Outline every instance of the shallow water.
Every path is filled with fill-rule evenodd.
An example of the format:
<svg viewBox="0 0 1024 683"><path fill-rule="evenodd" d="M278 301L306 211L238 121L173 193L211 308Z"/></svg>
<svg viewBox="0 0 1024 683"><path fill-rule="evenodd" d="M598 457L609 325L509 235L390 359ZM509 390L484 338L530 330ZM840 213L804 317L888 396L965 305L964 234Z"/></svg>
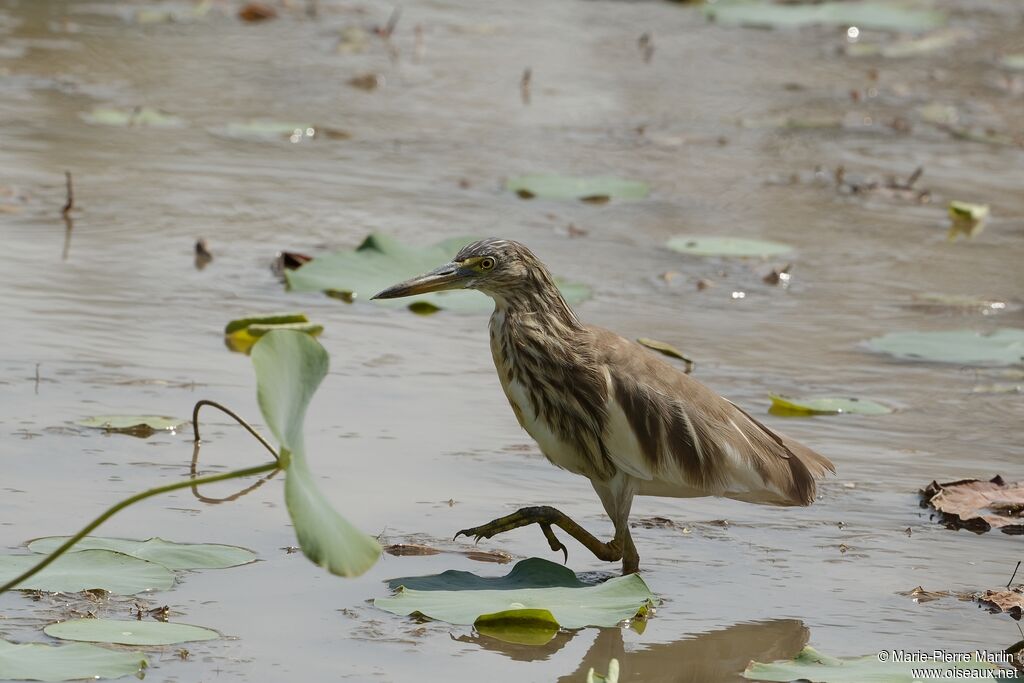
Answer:
<svg viewBox="0 0 1024 683"><path fill-rule="evenodd" d="M891 330L1023 327L1024 150L953 139L918 120L916 108L935 101L959 106L969 119L1020 136L1022 95L1000 88L994 56L1023 49L1024 10L1016 3L945 4L972 37L949 50L899 61L842 56L842 30L763 31L712 25L694 8L667 3L414 1L405 3L396 35L397 62L372 35L365 54L336 53L341 28L385 23L390 8L321 2L316 20L297 9L262 25L244 25L218 9L198 23L137 25L133 4L0 1L0 191L2 241L0 367L0 545L15 548L31 537L70 532L119 497L187 475L192 450L187 434L138 439L80 430L74 421L93 414L135 412L186 416L199 397L223 401L252 419L258 415L249 360L222 347L224 322L254 311L301 309L322 323L332 366L306 421L307 442L322 486L353 523L391 542L418 540L455 550L449 535L525 504L554 504L602 536L611 528L587 482L550 466L514 420L493 373L483 316L419 315L284 291L267 266L279 249L314 252L354 246L373 229L424 245L452 235L493 234L524 240L558 273L593 287L580 316L625 334L668 340L697 358L697 377L763 419L830 456L840 469L808 509L768 509L720 500L637 499L633 517L670 517L678 528L634 529L646 581L665 601L642 634L612 629L564 633L542 649L505 645L460 627L396 617L369 606L389 577L463 569L499 575L509 569L453 554L384 558L366 577L339 580L281 549L294 544L278 479L232 504L209 505L185 492L150 501L104 526L106 535L233 543L257 550L263 561L246 567L188 575L175 590L147 598L234 638L195 646L184 663L170 649L151 658L148 680L438 680L579 681L617 656L628 681L734 681L748 661L791 657L806 643L840 657L894 649L997 649L1021 639L1015 623L951 598L919 605L896 593L916 587L968 591L1003 586L1024 548L1017 537L949 531L930 521L915 492L933 479L1021 477L1021 394L974 394L974 385L1004 381L997 370L898 362L865 352L859 342ZM522 200L500 189L505 176L540 171L638 178L652 185L649 200L602 205ZM739 235L796 245L790 288L767 286L760 277L786 260L751 264L685 258L659 246L676 233ZM868 396L901 409L889 416L785 419L767 415L767 392ZM840 194L829 179L838 164L861 177L906 176L922 165L931 203ZM350 140L251 141L215 134L228 123L253 118L303 122L351 132ZM201 458L207 471L254 464L263 452L236 428L211 412ZM189 123L178 129L91 126L80 117L94 106L162 108ZM973 241L945 242L945 202L951 198L991 204L993 218ZM909 304L923 292L994 297L1017 305L998 315L921 310ZM37 641L36 604L20 595L0 596L0 634ZM781 130L737 123L811 111L842 115L858 124L839 129ZM541 533L527 528L481 544L520 557L550 555ZM78 209L69 241L60 217L66 168L74 173ZM192 244L203 235L216 259L201 272L193 267ZM573 544L569 564L578 571L610 570ZM373 93L351 88L349 78L379 72L387 82ZM654 35L655 57L644 65L636 42L644 31ZM533 71L530 106L520 102L519 78L528 65ZM887 125L897 115L912 121L910 133ZM422 54L416 56L415 25L423 26ZM570 239L569 223L589 233Z"/></svg>

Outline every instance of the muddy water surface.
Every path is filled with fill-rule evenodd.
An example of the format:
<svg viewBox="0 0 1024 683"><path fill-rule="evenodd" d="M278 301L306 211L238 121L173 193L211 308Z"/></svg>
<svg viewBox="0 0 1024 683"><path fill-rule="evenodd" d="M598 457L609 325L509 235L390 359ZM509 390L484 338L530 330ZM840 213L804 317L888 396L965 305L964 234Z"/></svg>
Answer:
<svg viewBox="0 0 1024 683"><path fill-rule="evenodd" d="M1024 150L955 139L920 120L917 109L934 102L957 105L971 121L1021 136L1021 85L993 64L1000 52L1020 52L1024 13L1015 3L946 5L970 37L946 51L899 61L844 56L845 30L761 31L708 24L698 9L668 3L407 1L393 41L398 60L372 35L363 54L337 52L341 29L385 23L390 8L322 2L315 20L297 10L260 25L240 24L227 4L194 23L137 24L134 4L7 0L0 2L0 197L4 264L0 271L0 545L14 549L35 536L68 533L118 497L187 475L192 446L186 434L139 439L81 431L73 422L91 414L135 412L186 416L197 398L216 399L257 417L250 361L223 349L221 331L226 320L254 311L301 309L323 324L332 368L305 422L309 449L323 488L353 522L390 542L420 541L455 550L449 535L525 504L555 504L602 536L611 528L587 482L551 467L516 423L493 374L484 316L419 315L284 291L267 266L280 248L312 253L353 246L374 229L423 245L457 234L500 235L525 241L557 272L594 289L580 316L628 335L664 338L697 358L697 377L758 416L831 456L840 470L809 509L769 509L716 500L637 499L634 518L666 517L676 524L634 530L647 582L665 601L644 632L585 629L536 649L506 645L458 627L394 617L368 605L390 577L462 568L496 575L509 569L453 555L389 557L356 581L332 578L285 548L294 544L278 479L233 504L210 505L183 493L149 501L105 526L108 535L233 543L256 549L263 561L243 568L189 574L175 590L147 598L178 613L176 620L217 628L234 639L195 646L187 662L169 651L153 655L148 680L422 680L579 681L617 656L627 681L734 681L748 661L791 657L805 644L845 657L891 648L964 650L1004 647L1021 637L1014 623L952 598L920 605L896 593L914 588L976 590L1003 585L1024 547L1016 538L944 530L917 506L916 490L933 479L1021 475L1021 395L973 393L974 385L1018 381L993 371L897 362L864 352L861 341L892 330L1021 327L1024 243ZM638 178L652 185L649 200L600 205L522 200L500 189L504 176L537 171ZM795 245L789 289L764 284L760 277L787 262L733 263L685 258L659 246L682 232L767 238ZM888 417L787 419L767 415L767 393L863 395L900 408ZM862 177L906 176L922 165L931 203L836 192L833 168ZM227 124L257 117L346 130L349 140L244 140L217 134ZM264 454L235 427L212 415L202 455L207 471L256 463ZM175 129L92 126L81 117L95 106L167 110L187 124ZM946 243L944 203L952 198L991 204L994 218L970 242ZM13 640L41 640L39 606L21 595L0 596L0 632ZM913 296L930 293L992 297L1012 304L998 315L914 308ZM484 543L518 557L549 554L541 533L527 528ZM780 130L764 122L810 112L844 117L844 128ZM78 207L69 240L59 214L65 168L74 172ZM192 265L192 244L203 235L216 259L201 272ZM578 571L609 570L572 545L569 564ZM383 75L383 86L369 93L347 83L365 72ZM654 59L645 65L636 40L647 31L654 37ZM519 79L526 66L533 70L529 107L522 104Z"/></svg>

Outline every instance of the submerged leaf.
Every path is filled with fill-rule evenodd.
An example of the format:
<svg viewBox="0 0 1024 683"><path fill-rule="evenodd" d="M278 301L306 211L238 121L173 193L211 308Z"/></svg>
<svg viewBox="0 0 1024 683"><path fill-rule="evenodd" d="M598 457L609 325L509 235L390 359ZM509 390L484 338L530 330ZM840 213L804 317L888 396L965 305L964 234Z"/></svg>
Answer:
<svg viewBox="0 0 1024 683"><path fill-rule="evenodd" d="M645 615L657 601L639 575L631 574L611 579L598 585L508 588L504 590L465 588L466 576L454 576L454 588L421 590L400 586L395 596L375 599L375 606L398 615L422 614L427 617L455 624L473 624L480 616L513 610L548 610L562 628L580 628L586 626L614 626L625 620ZM517 563L516 569L526 561L534 577L542 581L550 577L565 581L564 567L538 558Z"/></svg>
<svg viewBox="0 0 1024 683"><path fill-rule="evenodd" d="M114 651L92 645L78 643L64 646L54 646L38 643L16 644L0 639L0 678L8 680L63 681L86 679L115 678L140 673L148 664L140 653Z"/></svg>
<svg viewBox="0 0 1024 683"><path fill-rule="evenodd" d="M451 260L461 247L475 239L470 237L452 238L430 247L410 247L384 234L374 233L367 237L359 247L354 250L319 256L296 269L284 271L289 288L296 292L329 291L348 294L352 298L366 298L396 283L429 271ZM493 303L483 294L468 289L432 293L391 300L377 300L372 303L395 307L408 307L419 313L427 313L437 308L461 312L483 312L493 309ZM582 285L563 282L556 280L563 295L570 304L579 303L590 296L589 289Z"/></svg>
<svg viewBox="0 0 1024 683"><path fill-rule="evenodd" d="M865 343L870 350L889 354L904 360L940 362L968 365L1014 365L1024 361L1024 330L1013 328L1001 328L988 333L981 333L968 330L959 330L924 332L895 332L871 339Z"/></svg>
<svg viewBox="0 0 1024 683"><path fill-rule="evenodd" d="M969 479L940 484L934 481L919 492L922 498L922 505L929 505L940 513L943 522L950 528L964 528L981 534L995 528L1012 535L1024 535L1024 481L1007 484L1001 477L997 476L989 481Z"/></svg>
<svg viewBox="0 0 1024 683"><path fill-rule="evenodd" d="M938 678L960 678L954 674L947 676L943 672L960 671L969 671L977 675L961 676L973 680L996 680L998 665L978 660L976 653L969 662L947 662L937 659L928 661L925 666L919 661L896 661L897 657L891 657L885 662L877 653L854 658L836 658L825 655L808 646L793 660L770 663L751 662L742 675L751 680L787 682L800 680L812 683L865 683L872 680L881 683L914 683L920 679L913 674L924 666L936 672Z"/></svg>
<svg viewBox="0 0 1024 683"><path fill-rule="evenodd" d="M830 1L817 3L779 4L764 1L758 2L720 0L715 4L707 6L705 13L709 18L721 24L778 28L792 28L813 25L846 26L905 32L919 32L939 27L945 23L946 15L941 12L924 9L918 9L889 2L869 2Z"/></svg>
<svg viewBox="0 0 1024 683"><path fill-rule="evenodd" d="M696 236L680 235L670 239L667 243L668 248L678 252L698 256L743 257L767 257L785 254L791 252L791 247L782 243L760 240L741 238L706 236Z"/></svg>
<svg viewBox="0 0 1024 683"><path fill-rule="evenodd" d="M774 394L769 394L772 404L770 410L774 413L812 415L847 414L878 415L891 413L892 409L874 401L866 399L827 397L796 399Z"/></svg>
<svg viewBox="0 0 1024 683"><path fill-rule="evenodd" d="M118 109L98 107L81 116L88 123L99 125L127 127L140 127L174 128L184 126L184 120L149 107L137 107L133 109Z"/></svg>
<svg viewBox="0 0 1024 683"><path fill-rule="evenodd" d="M506 642L527 645L543 645L553 639L559 630L559 624L549 610L542 609L513 609L479 616L473 624L477 632Z"/></svg>
<svg viewBox="0 0 1024 683"><path fill-rule="evenodd" d="M141 437L148 437L158 431L174 431L189 421L170 417L160 416L100 415L84 419L77 422L81 426L100 429L111 432L123 433Z"/></svg>
<svg viewBox="0 0 1024 683"><path fill-rule="evenodd" d="M380 545L371 537L357 529L335 511L317 486L306 459L303 435L303 423L309 402L328 370L328 354L318 342L308 335L296 331L276 330L265 334L253 348L252 359L257 378L259 404L265 421L281 445L282 465L286 468L285 499L301 549L310 560L335 574L349 576L361 575L376 562L381 552Z"/></svg>
<svg viewBox="0 0 1024 683"><path fill-rule="evenodd" d="M644 199L649 193L649 187L642 182L609 177L599 177L587 178L536 174L510 178L506 183L506 188L526 199L536 198L547 199L575 199L591 203L604 203L612 199Z"/></svg>
<svg viewBox="0 0 1024 683"><path fill-rule="evenodd" d="M191 625L154 621L99 619L93 618L69 620L52 624L43 629L47 635L65 640L144 646L169 645L186 642L210 640L222 637L219 633L210 629Z"/></svg>
<svg viewBox="0 0 1024 683"><path fill-rule="evenodd" d="M228 568L254 562L258 557L253 551L236 546L217 544L204 544L178 543L158 538L143 540L95 537L90 536L82 539L71 548L69 552L78 552L93 549L101 549L113 551L159 564L173 570ZM28 544L29 550L36 553L49 554L71 537L55 536L36 539Z"/></svg>
<svg viewBox="0 0 1024 683"><path fill-rule="evenodd" d="M174 575L170 570L161 565L107 550L97 549L69 553L58 558L46 568L17 586L16 590L27 590L31 589L54 592L76 592L93 589L100 589L116 594L129 595L145 591L170 589L174 582ZM0 555L0 584L6 583L40 562L39 557L35 555Z"/></svg>

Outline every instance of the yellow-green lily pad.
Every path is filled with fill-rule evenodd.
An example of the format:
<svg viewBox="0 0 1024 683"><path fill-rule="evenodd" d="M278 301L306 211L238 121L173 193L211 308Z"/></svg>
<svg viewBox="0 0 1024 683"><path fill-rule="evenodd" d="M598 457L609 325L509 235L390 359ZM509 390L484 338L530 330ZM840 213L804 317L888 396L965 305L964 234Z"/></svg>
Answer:
<svg viewBox="0 0 1024 683"><path fill-rule="evenodd" d="M969 238L973 237L983 230L984 224L990 213L989 205L976 204L960 201L949 201L948 212L952 223L947 237L948 241L954 241L960 233Z"/></svg>
<svg viewBox="0 0 1024 683"><path fill-rule="evenodd" d="M181 643L216 639L222 637L219 633L210 629L191 625L157 621L122 620L86 618L68 620L48 625L44 630L47 635L65 640L140 646L171 645Z"/></svg>
<svg viewBox="0 0 1024 683"><path fill-rule="evenodd" d="M234 320L228 323L225 328L225 344L230 350L241 353L249 353L258 339L270 331L275 330L291 330L305 333L315 337L320 335L323 331L323 326L309 321L304 313L273 313L264 315L258 315Z"/></svg>
<svg viewBox="0 0 1024 683"><path fill-rule="evenodd" d="M770 409L772 413L782 414L827 415L846 414L877 415L892 413L892 409L880 403L868 399L831 397L805 398L796 399L774 394L769 394L772 404Z"/></svg>

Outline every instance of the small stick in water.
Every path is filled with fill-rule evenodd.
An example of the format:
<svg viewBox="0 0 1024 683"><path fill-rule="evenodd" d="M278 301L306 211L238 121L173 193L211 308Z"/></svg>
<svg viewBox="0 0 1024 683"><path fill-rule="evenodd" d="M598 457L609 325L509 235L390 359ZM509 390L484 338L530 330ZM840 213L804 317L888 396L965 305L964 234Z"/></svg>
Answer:
<svg viewBox="0 0 1024 683"><path fill-rule="evenodd" d="M70 171L66 169L65 173L66 183L66 202L62 210L62 213L65 217L74 207L74 197L72 179L72 175Z"/></svg>
<svg viewBox="0 0 1024 683"><path fill-rule="evenodd" d="M645 32L638 38L638 46L642 52L643 58L645 63L650 63L654 53L654 45L651 33Z"/></svg>
<svg viewBox="0 0 1024 683"><path fill-rule="evenodd" d="M532 76L532 69L528 67L524 69L520 82L520 90L522 103L525 105L529 105L531 100L531 91L530 91Z"/></svg>
<svg viewBox="0 0 1024 683"><path fill-rule="evenodd" d="M1018 560L1018 562L1013 573L1010 578L1010 579L1005 587L1009 588L1013 581L1019 569L1022 562Z"/></svg>

